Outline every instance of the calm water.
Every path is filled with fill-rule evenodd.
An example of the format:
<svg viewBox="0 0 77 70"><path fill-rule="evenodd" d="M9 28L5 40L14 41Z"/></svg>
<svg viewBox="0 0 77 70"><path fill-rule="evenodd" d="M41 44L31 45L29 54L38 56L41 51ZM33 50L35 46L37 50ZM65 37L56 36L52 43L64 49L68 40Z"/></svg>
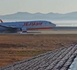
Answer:
<svg viewBox="0 0 77 70"><path fill-rule="evenodd" d="M71 64L70 69L67 70L77 70L77 57L73 60L75 61Z"/></svg>
<svg viewBox="0 0 77 70"><path fill-rule="evenodd" d="M66 26L77 27L77 20L72 20L74 21L70 20L64 21L60 21L56 20L58 21L50 21L56 24L56 26Z"/></svg>

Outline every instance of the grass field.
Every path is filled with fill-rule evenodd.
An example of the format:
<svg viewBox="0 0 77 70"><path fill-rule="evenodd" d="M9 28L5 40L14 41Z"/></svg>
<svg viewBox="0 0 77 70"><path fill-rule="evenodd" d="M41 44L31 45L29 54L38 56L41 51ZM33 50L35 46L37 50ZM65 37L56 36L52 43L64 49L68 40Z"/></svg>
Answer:
<svg viewBox="0 0 77 70"><path fill-rule="evenodd" d="M6 35L1 34L0 37L0 67L5 66L7 65L15 62L18 61L25 59L27 59L42 53L52 50L54 50L61 47L66 47L72 44L76 44L77 42L77 35L75 34L59 34L45 35L22 35L14 34L16 35L12 34L14 35L10 34L4 34Z"/></svg>

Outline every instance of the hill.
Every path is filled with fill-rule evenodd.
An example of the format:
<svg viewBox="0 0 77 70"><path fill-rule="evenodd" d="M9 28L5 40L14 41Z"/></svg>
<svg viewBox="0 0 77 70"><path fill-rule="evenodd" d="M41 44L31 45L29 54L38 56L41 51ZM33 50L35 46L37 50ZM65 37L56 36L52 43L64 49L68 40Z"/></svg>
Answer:
<svg viewBox="0 0 77 70"><path fill-rule="evenodd" d="M4 19L8 20L6 19L11 20L41 20L39 19L46 20L77 20L77 12L65 13L67 14L54 13L51 12L46 14L40 13L35 13L21 12L17 12L17 13L5 15L0 15L1 20L2 19Z"/></svg>

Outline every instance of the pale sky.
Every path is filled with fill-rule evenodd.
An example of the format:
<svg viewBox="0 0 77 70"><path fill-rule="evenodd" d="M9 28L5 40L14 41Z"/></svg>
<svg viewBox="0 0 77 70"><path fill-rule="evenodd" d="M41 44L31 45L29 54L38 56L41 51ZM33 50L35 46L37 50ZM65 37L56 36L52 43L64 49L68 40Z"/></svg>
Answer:
<svg viewBox="0 0 77 70"><path fill-rule="evenodd" d="M35 13L39 12L43 13L47 13L51 12L56 13L62 13L75 12L77 11L77 0L0 0L0 15L10 14L18 12L26 12Z"/></svg>

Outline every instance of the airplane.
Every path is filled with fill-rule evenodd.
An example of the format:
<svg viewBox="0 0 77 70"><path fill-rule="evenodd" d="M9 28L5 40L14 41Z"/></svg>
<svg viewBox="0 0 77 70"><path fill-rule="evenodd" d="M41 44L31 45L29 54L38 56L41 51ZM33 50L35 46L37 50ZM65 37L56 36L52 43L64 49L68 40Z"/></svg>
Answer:
<svg viewBox="0 0 77 70"><path fill-rule="evenodd" d="M28 21L14 22L3 22L0 18L0 23L1 21L0 26L0 33L12 33L23 32L27 32L29 30L41 30L44 29L42 30L47 29L51 29L56 26L56 25L51 22L47 21Z"/></svg>

